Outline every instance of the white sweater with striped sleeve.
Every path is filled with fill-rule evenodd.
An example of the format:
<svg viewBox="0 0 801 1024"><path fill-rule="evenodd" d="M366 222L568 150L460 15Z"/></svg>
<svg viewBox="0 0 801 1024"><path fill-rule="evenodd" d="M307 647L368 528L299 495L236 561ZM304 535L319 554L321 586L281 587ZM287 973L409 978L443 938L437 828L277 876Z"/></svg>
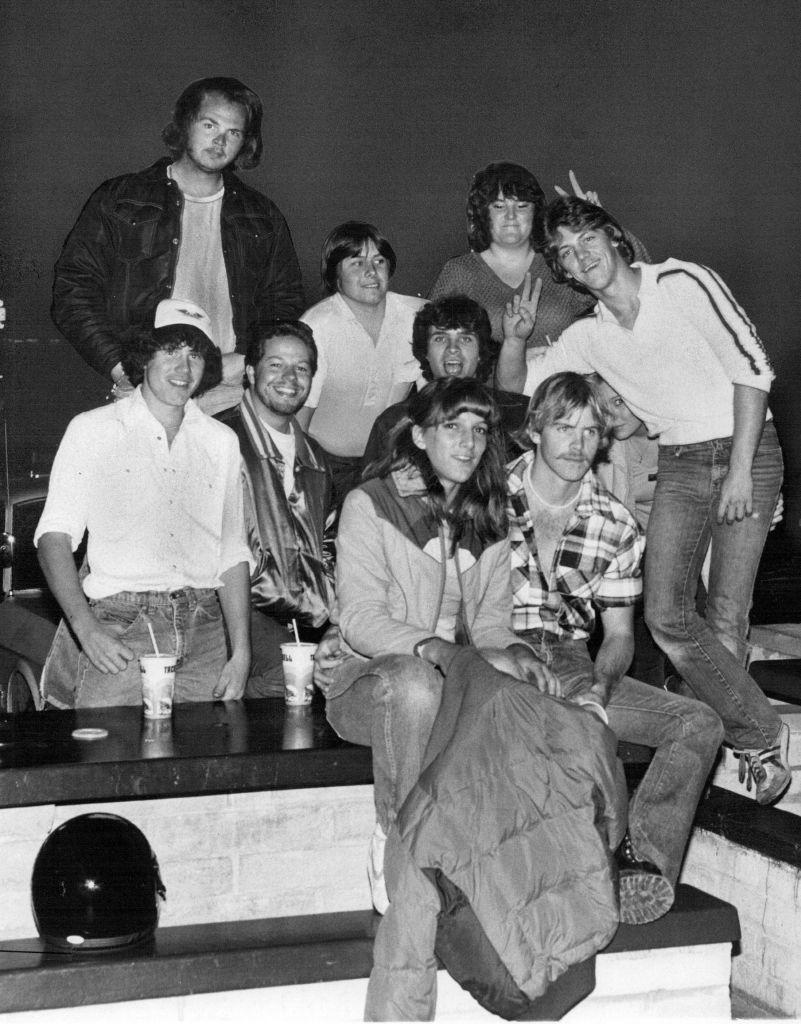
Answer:
<svg viewBox="0 0 801 1024"><path fill-rule="evenodd" d="M740 384L768 392L774 376L771 363L752 323L717 273L697 264L671 259L659 264L632 264L641 271L640 308L632 331L621 326L611 312L599 301L593 314L570 325L551 348L529 350L525 393L531 395L540 382L558 371L597 372L619 393L633 412L647 424L649 435L659 435L659 444L689 444L733 435L733 385Z"/></svg>

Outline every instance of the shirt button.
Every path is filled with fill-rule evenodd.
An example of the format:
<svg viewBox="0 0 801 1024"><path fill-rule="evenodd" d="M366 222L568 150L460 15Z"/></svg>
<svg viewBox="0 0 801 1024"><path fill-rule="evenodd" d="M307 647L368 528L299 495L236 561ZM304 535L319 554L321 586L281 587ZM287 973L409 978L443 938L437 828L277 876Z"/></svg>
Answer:
<svg viewBox="0 0 801 1024"><path fill-rule="evenodd" d="M177 237L172 239L172 243L173 245L177 245L179 244L179 240Z"/></svg>

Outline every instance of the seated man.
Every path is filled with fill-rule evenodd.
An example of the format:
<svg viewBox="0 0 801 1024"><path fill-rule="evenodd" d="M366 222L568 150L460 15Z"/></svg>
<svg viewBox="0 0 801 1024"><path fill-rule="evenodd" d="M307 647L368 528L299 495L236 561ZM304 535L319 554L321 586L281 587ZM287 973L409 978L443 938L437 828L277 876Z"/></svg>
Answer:
<svg viewBox="0 0 801 1024"><path fill-rule="evenodd" d="M287 629L295 618L304 639L316 641L327 620L334 594L332 568L324 554L324 528L331 505L331 478L321 446L305 435L293 417L306 401L317 366L317 351L311 328L298 321L280 321L258 330L245 355L246 378L241 404L217 417L233 429L240 443L247 534L256 565L251 578L251 667L245 693L249 697L283 696L284 686L280 644L290 639Z"/></svg>
<svg viewBox="0 0 801 1024"><path fill-rule="evenodd" d="M250 659L248 621L250 553L245 540L237 440L232 432L201 412L190 397L220 381L221 357L211 338L209 318L196 304L166 299L157 306L154 329L131 328L123 340L123 368L136 388L128 398L79 415L70 422L55 458L47 500L35 537L44 574L64 613L43 671L43 697L58 707L139 705L142 691L137 655L153 652L150 628L162 653L178 654L175 701L202 701L242 697ZM87 573L80 581L72 555L87 532ZM227 654L224 621L231 646Z"/></svg>
<svg viewBox="0 0 801 1024"><path fill-rule="evenodd" d="M540 384L531 401L524 437L533 448L508 467L510 535L512 548L513 624L516 633L539 653L559 682L556 693L597 713L621 739L656 748L654 758L630 803L628 831L619 850L621 921L638 924L655 920L669 910L696 806L724 733L719 716L700 702L670 694L625 676L633 651L632 608L641 591L642 534L629 510L599 485L591 467L600 447L607 444L612 423L592 383L576 373L559 373ZM597 608L605 635L593 664L585 645L595 623Z"/></svg>
<svg viewBox="0 0 801 1024"><path fill-rule="evenodd" d="M427 381L449 377L460 378L475 377L484 382L493 376L499 348L492 338L490 321L486 310L478 303L466 296L453 294L425 304L416 314L412 330L412 353L420 365L423 378ZM388 407L376 420L372 428L362 460L363 469L382 458L386 452L389 434L408 409L408 399ZM522 425L528 404L524 396L490 388L501 416L501 425L507 437ZM507 439L507 458L518 452L515 446L512 451Z"/></svg>

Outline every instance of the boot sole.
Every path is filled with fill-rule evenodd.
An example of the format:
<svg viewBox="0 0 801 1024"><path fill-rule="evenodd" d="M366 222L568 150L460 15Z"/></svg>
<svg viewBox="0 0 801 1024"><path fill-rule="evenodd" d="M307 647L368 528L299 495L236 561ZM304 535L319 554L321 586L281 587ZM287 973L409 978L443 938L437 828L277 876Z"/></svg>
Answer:
<svg viewBox="0 0 801 1024"><path fill-rule="evenodd" d="M790 786L792 779L792 771L789 766L789 753L790 731L787 723L782 723L778 744L779 748L778 756L781 764L786 770L786 775L778 786L774 786L761 794L757 787L756 800L761 805L769 805L779 800Z"/></svg>
<svg viewBox="0 0 801 1024"><path fill-rule="evenodd" d="M674 901L674 888L664 876L645 872L623 871L619 879L620 921L626 924L640 925L647 924L662 917L670 910Z"/></svg>

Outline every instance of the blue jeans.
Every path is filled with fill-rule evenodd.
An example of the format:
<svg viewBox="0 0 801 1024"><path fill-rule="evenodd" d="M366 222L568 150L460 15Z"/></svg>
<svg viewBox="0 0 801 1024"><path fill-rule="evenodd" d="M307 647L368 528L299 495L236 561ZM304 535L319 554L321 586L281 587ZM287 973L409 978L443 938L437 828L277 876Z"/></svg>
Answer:
<svg viewBox="0 0 801 1024"><path fill-rule="evenodd" d="M783 469L782 454L773 424L766 423L752 467L754 514L741 522L717 524L716 514L722 482L728 471L731 437L695 444L660 448L656 491L647 534L647 555L645 573L645 617L652 634L695 696L716 710L724 724L726 741L737 748L760 749L771 746L778 736L781 718L744 668L751 602L755 577L782 483ZM704 557L711 539L711 566L705 618L697 613L695 599Z"/></svg>
<svg viewBox="0 0 801 1024"><path fill-rule="evenodd" d="M372 747L375 804L378 822L387 835L405 799L419 778L427 745L441 701L443 677L430 663L409 655L384 655L363 663L363 670L352 684L340 694L327 700L327 718L337 734L347 741ZM354 668L346 663L345 670Z"/></svg>
<svg viewBox="0 0 801 1024"><path fill-rule="evenodd" d="M154 652L147 624L151 624L161 653L178 655L174 696L176 702L209 701L228 657L221 610L216 590L183 589L169 592L121 592L99 600L90 601L91 610L102 624L123 628L119 638L138 655ZM142 705L142 686L137 657L120 673L104 673L95 668L78 646L66 623L62 619L51 647L43 674L43 695L48 702L60 708Z"/></svg>
<svg viewBox="0 0 801 1024"><path fill-rule="evenodd" d="M675 886L698 802L715 759L723 736L723 727L717 714L699 701L673 694L624 676L614 689L606 708L610 727L619 740L645 745L656 750L651 763L629 803L628 828L637 854L656 864L668 880ZM546 641L538 649L560 680L565 698L570 699L588 691L593 682L593 666L584 641Z"/></svg>

